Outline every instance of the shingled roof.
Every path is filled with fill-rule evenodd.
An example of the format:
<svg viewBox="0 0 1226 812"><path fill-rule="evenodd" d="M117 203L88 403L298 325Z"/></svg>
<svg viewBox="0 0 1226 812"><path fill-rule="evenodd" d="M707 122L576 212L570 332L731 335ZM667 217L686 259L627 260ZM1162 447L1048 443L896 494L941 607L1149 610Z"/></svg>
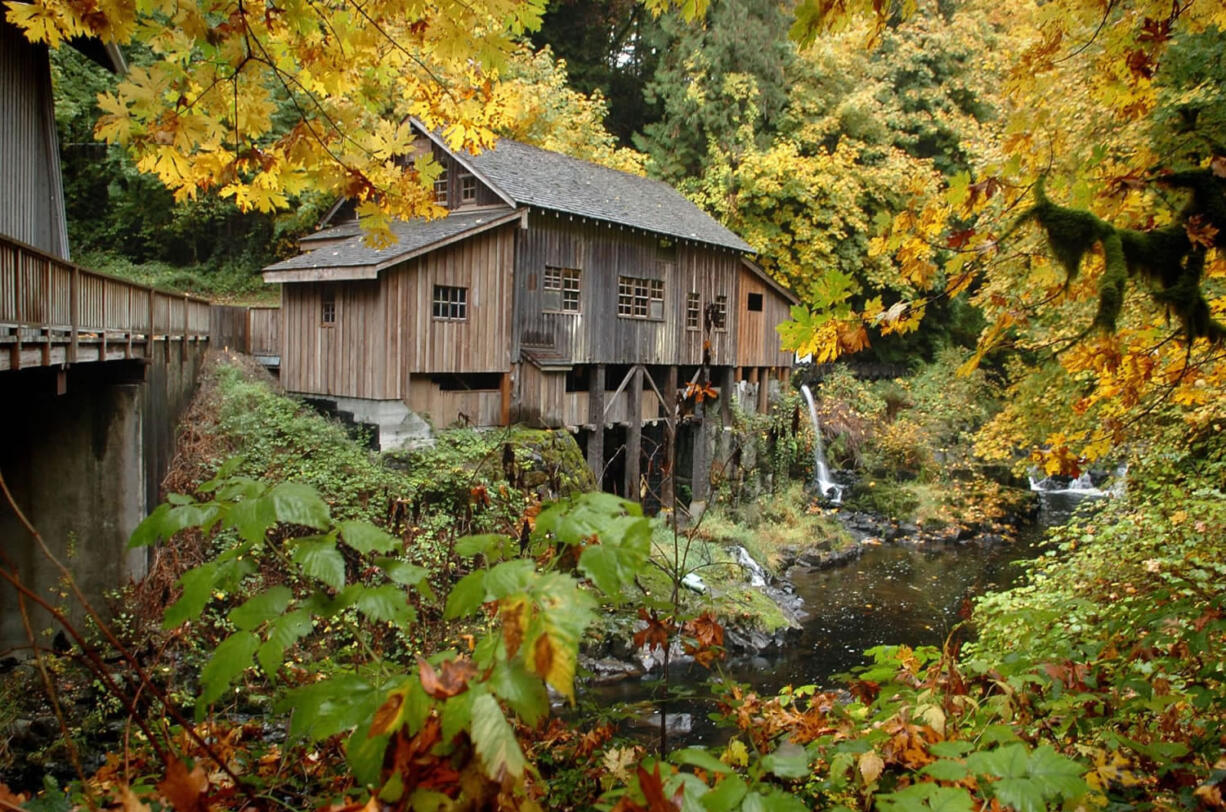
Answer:
<svg viewBox="0 0 1226 812"><path fill-rule="evenodd" d="M506 139L500 139L495 147L476 155L460 153L455 156L496 190L516 203L635 228L676 238L695 241L749 253L754 251L746 242L704 212L668 184Z"/></svg>
<svg viewBox="0 0 1226 812"><path fill-rule="evenodd" d="M376 278L379 270L499 225L513 221L522 215L508 206L472 212L455 212L446 217L429 220L419 218L391 223L391 231L397 241L390 246L377 248L367 245L356 222L346 223L311 235L317 239L343 239L338 243L324 246L263 268L265 282L303 281L312 271L329 268L331 279L349 279Z"/></svg>

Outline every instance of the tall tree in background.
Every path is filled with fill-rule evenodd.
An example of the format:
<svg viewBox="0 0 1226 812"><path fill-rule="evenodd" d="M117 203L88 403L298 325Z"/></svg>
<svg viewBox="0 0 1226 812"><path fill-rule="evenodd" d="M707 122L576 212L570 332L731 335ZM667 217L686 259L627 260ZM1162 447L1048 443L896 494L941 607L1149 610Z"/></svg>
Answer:
<svg viewBox="0 0 1226 812"><path fill-rule="evenodd" d="M603 124L618 140L622 147L632 146L634 136L659 117L659 106L646 98L645 89L655 74L661 54L657 48L659 20L637 0L555 0L544 14L540 28L531 34L531 41L538 49L547 46L567 67L570 87L587 96L599 94L607 100L607 114Z"/></svg>
<svg viewBox="0 0 1226 812"><path fill-rule="evenodd" d="M788 70L789 100L770 143L762 148L748 134L737 151L710 150L701 180L682 182L700 202L741 234L757 249L766 268L816 309L854 308L888 312L880 302L918 295L912 279L897 273L886 258L870 254L870 242L880 225L911 202L909 191L938 187L943 176L968 166L968 151L990 109L969 78L970 54L986 45L979 27L954 27L940 15L921 13L884 30L880 49L865 50L863 29L826 37L800 53ZM968 339L959 333L974 321L962 302L945 304L918 336L871 343L876 356L891 360L929 356L942 341ZM836 352L864 349L870 337L860 324L829 319L819 356L827 360ZM892 335L902 322L881 325Z"/></svg>
<svg viewBox="0 0 1226 812"><path fill-rule="evenodd" d="M687 23L680 14L664 14L650 44L660 52L660 64L646 89L648 100L660 104L660 119L647 124L635 144L650 156L650 174L674 184L701 175L711 150L733 156L749 146L765 147L776 130L788 100L787 74L796 52L786 33L791 20L777 0L715 0L701 23Z"/></svg>
<svg viewBox="0 0 1226 812"><path fill-rule="evenodd" d="M1196 433L1221 424L1226 375L1222 346L1226 341L1226 147L1223 143L1222 47L1226 5L1189 0L1173 3L1150 0L1097 4L1066 1L972 0L955 13L992 24L996 42L977 56L976 69L994 80L1000 118L980 134L982 145L969 170L956 173L944 185L920 188L872 247L925 294L900 300L882 312L851 307L846 300L804 317L788 331L794 346L839 351L831 336L859 324L914 324L931 304L968 289L988 319L969 369L993 351L1010 353L1011 403L980 440L982 454L1007 457L1018 448L1033 448L1049 472L1073 473L1125 443L1165 427ZM804 5L796 29L802 36L822 29L821 10ZM870 2L848 4L872 17Z"/></svg>

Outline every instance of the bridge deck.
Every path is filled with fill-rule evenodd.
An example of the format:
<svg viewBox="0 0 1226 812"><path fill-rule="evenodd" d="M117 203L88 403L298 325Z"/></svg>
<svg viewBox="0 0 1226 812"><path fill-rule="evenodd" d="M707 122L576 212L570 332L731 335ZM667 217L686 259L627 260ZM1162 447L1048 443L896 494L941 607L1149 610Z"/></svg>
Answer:
<svg viewBox="0 0 1226 812"><path fill-rule="evenodd" d="M0 235L0 371L33 367L150 357L158 342L180 342L184 348L188 342L208 340L210 302L190 295L170 293L80 267Z"/></svg>

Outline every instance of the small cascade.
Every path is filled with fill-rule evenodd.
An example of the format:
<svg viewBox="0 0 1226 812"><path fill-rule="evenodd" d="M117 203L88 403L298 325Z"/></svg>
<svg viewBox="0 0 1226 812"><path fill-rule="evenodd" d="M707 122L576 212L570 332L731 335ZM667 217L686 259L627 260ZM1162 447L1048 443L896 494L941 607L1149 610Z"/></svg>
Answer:
<svg viewBox="0 0 1226 812"><path fill-rule="evenodd" d="M837 504L841 503L843 487L831 478L829 468L825 458L824 447L817 410L811 391L807 385L801 385L801 391L807 402L811 423L815 436L814 456L815 472L815 480L820 494L832 502Z"/></svg>
<svg viewBox="0 0 1226 812"><path fill-rule="evenodd" d="M1105 491L1095 486L1089 473L1085 472L1066 483L1051 477L1036 479L1033 471L1029 476L1030 490L1046 494L1067 494L1073 496L1091 497L1118 496L1122 495L1124 490L1127 471L1127 465L1121 465L1115 472L1111 488Z"/></svg>
<svg viewBox="0 0 1226 812"><path fill-rule="evenodd" d="M768 575L762 567L749 553L744 547L738 545L732 548L733 554L737 564L744 568L749 584L754 587L765 587L768 582Z"/></svg>

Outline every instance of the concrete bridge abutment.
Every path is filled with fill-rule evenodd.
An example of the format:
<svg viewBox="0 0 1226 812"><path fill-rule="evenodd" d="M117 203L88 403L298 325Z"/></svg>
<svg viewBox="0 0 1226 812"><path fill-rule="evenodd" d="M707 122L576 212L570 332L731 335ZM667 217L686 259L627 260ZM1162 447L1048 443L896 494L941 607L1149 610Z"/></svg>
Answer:
<svg viewBox="0 0 1226 812"><path fill-rule="evenodd" d="M157 347L149 358L0 373L0 416L6 429L0 447L0 470L18 506L96 609L107 608L106 593L146 574L147 550L126 550L127 537L160 498L160 486L173 455L176 423L192 396L207 344L195 343L186 347ZM25 584L80 625L84 615L54 563L46 557L6 500L0 500L0 547ZM14 587L0 581L0 651L11 650L19 656L29 644ZM27 602L35 630L49 630L53 622L47 613Z"/></svg>

